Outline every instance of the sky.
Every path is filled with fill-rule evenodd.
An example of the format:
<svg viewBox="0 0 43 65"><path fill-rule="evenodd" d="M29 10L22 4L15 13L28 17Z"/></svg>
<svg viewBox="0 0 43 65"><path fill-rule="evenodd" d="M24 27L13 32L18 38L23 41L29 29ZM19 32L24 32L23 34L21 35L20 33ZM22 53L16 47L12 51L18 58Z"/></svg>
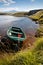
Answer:
<svg viewBox="0 0 43 65"><path fill-rule="evenodd" d="M18 11L27 11L35 9L43 9L43 0L0 0L0 12L8 12L13 10Z"/></svg>

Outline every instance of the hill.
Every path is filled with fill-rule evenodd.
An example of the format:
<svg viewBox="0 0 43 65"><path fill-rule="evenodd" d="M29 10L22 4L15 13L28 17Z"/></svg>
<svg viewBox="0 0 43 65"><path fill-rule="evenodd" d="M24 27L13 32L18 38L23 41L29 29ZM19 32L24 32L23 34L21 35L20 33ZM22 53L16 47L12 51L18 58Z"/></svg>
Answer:
<svg viewBox="0 0 43 65"><path fill-rule="evenodd" d="M18 13L13 13L13 16L21 17L25 17L28 13L29 12L16 12Z"/></svg>
<svg viewBox="0 0 43 65"><path fill-rule="evenodd" d="M34 21L39 21L37 22L41 24L42 22L43 24L43 10L39 11L38 12L34 14L29 16L29 18L30 18Z"/></svg>
<svg viewBox="0 0 43 65"><path fill-rule="evenodd" d="M28 15L32 15L38 12L38 11L42 11L42 9L37 9L35 10L30 10L28 13Z"/></svg>

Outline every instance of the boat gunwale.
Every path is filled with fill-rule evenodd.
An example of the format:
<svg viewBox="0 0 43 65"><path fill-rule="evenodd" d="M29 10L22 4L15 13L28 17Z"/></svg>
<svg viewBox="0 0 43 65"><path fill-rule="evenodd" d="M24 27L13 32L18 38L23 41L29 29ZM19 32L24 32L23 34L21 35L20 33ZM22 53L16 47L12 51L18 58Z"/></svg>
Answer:
<svg viewBox="0 0 43 65"><path fill-rule="evenodd" d="M25 34L21 28L19 28L23 33L24 34L24 38L16 37L10 36L8 33L11 29L13 27L10 27L7 32L7 35L8 37L14 40L14 39L18 40L22 40L22 41L26 39L26 35ZM15 26L15 28L16 28L16 27Z"/></svg>

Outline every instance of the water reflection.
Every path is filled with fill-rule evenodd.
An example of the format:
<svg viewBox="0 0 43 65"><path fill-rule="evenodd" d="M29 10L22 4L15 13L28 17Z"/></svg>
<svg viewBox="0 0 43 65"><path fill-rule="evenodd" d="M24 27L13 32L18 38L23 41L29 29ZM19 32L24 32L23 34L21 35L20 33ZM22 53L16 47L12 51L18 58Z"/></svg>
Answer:
<svg viewBox="0 0 43 65"><path fill-rule="evenodd" d="M37 24L34 23L36 22L31 22L33 21L28 18L24 17L16 17L3 15L1 16L0 17L0 35L3 34L5 34L9 27L13 26L22 28L23 30L26 34L30 34L34 35L35 32L39 25Z"/></svg>

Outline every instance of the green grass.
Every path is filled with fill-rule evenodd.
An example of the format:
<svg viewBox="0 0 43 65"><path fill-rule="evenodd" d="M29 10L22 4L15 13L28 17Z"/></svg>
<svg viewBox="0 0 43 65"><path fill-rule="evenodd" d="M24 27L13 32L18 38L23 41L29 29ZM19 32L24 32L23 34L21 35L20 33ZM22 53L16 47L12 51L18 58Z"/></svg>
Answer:
<svg viewBox="0 0 43 65"><path fill-rule="evenodd" d="M43 23L43 11L38 11L38 12L34 14L29 16L29 18L30 18L35 21L38 21L40 24Z"/></svg>
<svg viewBox="0 0 43 65"><path fill-rule="evenodd" d="M9 55L5 54L3 58L1 59L0 57L0 65L43 65L43 38L38 38L38 39L34 44L32 48L33 49L29 49L22 51L19 52L14 55L15 54L11 54Z"/></svg>
<svg viewBox="0 0 43 65"><path fill-rule="evenodd" d="M37 29L35 36L38 37L43 37L43 25L40 25L39 29Z"/></svg>
<svg viewBox="0 0 43 65"><path fill-rule="evenodd" d="M43 38L40 38L39 40L34 43L34 46L32 50L28 50L23 52L21 52L17 54L16 55L13 60L12 60L10 64L15 65L43 65Z"/></svg>
<svg viewBox="0 0 43 65"><path fill-rule="evenodd" d="M37 41L36 41L33 52L34 52L34 54L36 58L36 65L38 62L39 65L43 65L43 38L41 38Z"/></svg>
<svg viewBox="0 0 43 65"><path fill-rule="evenodd" d="M43 15L43 11L38 11L38 12L32 15L29 16L36 19L38 19Z"/></svg>

